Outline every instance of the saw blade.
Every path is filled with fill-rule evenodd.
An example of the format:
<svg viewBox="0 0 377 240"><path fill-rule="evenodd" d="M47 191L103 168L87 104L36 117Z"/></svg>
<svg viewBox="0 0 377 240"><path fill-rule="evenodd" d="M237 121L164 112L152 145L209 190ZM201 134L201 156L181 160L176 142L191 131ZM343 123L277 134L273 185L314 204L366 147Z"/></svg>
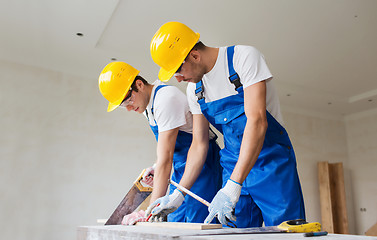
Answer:
<svg viewBox="0 0 377 240"><path fill-rule="evenodd" d="M136 180L131 188L107 221L106 221L105 225L120 225L122 221L124 216L131 213L151 194L153 188L144 186L141 182L143 174L145 170L145 168L140 175Z"/></svg>

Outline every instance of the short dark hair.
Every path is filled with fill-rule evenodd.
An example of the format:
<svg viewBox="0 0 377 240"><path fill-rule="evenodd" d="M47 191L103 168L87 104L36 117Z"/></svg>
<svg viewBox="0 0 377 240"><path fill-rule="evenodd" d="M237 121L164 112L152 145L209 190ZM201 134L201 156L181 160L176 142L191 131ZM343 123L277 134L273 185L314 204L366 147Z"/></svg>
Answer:
<svg viewBox="0 0 377 240"><path fill-rule="evenodd" d="M204 50L206 46L200 41L196 43L192 49L193 50Z"/></svg>
<svg viewBox="0 0 377 240"><path fill-rule="evenodd" d="M137 75L131 86L132 90L135 90L133 91L138 92L138 90L136 86L136 80L140 80L142 81L144 85L150 85L142 76L138 75Z"/></svg>

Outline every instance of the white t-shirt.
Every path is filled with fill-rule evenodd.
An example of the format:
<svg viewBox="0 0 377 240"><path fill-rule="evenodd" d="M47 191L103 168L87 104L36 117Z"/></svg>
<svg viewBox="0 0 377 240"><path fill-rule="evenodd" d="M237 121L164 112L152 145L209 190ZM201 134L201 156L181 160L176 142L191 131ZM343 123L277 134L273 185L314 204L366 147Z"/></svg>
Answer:
<svg viewBox="0 0 377 240"><path fill-rule="evenodd" d="M268 112L283 126L283 121L280 109L280 105L277 93L272 82L272 76L264 59L264 57L256 48L249 46L237 45L234 50L233 63L233 67L239 76L244 89L252 85L261 81L266 80L266 104ZM210 102L224 98L239 93L235 90L235 86L230 82L229 77L227 55L226 51L227 47L220 47L217 60L212 70L204 75L202 81L204 89L205 102ZM187 90L187 95L190 111L194 114L202 114L200 106L197 102L197 98L195 94L196 84L194 83L188 83Z"/></svg>
<svg viewBox="0 0 377 240"><path fill-rule="evenodd" d="M157 122L159 132L163 132L169 130L174 129L178 127L181 131L192 133L192 115L189 108L185 94L177 88L173 86L169 86L160 88L154 97L155 91L157 86L165 84L158 80L151 84L154 85L149 103L147 107L148 116L150 125L155 126ZM151 111L153 100L153 96L154 98L154 114L151 113Z"/></svg>

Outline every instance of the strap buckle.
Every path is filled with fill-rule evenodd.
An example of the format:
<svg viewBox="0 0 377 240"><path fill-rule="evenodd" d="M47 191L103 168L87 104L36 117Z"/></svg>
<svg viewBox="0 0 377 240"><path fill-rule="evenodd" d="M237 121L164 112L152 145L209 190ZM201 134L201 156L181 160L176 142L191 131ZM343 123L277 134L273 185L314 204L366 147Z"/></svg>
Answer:
<svg viewBox="0 0 377 240"><path fill-rule="evenodd" d="M237 73L235 73L229 77L230 82L235 86L235 87L236 92L238 88L242 86L243 86Z"/></svg>
<svg viewBox="0 0 377 240"><path fill-rule="evenodd" d="M198 100L200 100L204 98L204 94L203 87L201 86L199 87L195 90L195 95L197 96Z"/></svg>

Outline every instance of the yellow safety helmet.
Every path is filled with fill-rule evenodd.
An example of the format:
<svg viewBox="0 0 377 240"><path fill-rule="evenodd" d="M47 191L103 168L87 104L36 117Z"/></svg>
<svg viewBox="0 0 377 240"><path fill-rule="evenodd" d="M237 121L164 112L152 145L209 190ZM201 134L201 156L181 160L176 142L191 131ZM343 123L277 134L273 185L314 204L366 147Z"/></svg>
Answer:
<svg viewBox="0 0 377 240"><path fill-rule="evenodd" d="M135 78L139 73L139 71L128 64L123 62L111 62L105 66L101 73L99 77L99 89L101 93L109 102L107 112L111 112L119 106L125 97L129 90Z"/></svg>
<svg viewBox="0 0 377 240"><path fill-rule="evenodd" d="M188 27L184 24L177 22L168 22L161 26L155 34L152 39L150 46L150 50L152 58L155 63L161 67L158 76L160 80L165 82L170 80L170 79L181 65L191 50L198 41L200 36L200 34L193 31Z"/></svg>

